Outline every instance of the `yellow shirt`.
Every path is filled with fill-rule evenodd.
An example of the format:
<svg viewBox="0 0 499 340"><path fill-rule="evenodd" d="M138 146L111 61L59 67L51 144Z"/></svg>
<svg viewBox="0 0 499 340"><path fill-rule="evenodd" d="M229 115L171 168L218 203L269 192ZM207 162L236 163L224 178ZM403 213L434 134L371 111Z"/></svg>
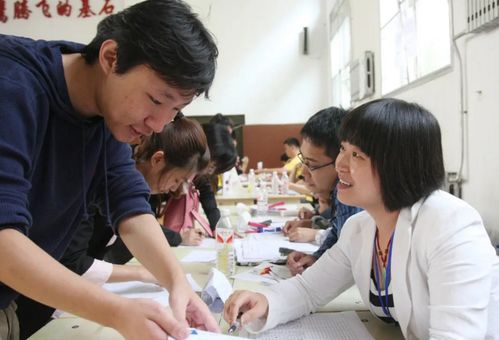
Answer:
<svg viewBox="0 0 499 340"><path fill-rule="evenodd" d="M298 165L302 163L300 161L297 155L287 161L284 166L284 167L288 173L288 175L292 175L291 174ZM301 167L299 167L297 173L295 174L295 178L297 178L300 174L301 176Z"/></svg>

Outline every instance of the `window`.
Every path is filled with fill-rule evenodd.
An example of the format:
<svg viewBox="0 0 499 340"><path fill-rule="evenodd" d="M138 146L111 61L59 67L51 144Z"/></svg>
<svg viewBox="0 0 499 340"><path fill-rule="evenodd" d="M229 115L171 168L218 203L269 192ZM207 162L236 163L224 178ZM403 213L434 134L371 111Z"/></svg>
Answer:
<svg viewBox="0 0 499 340"><path fill-rule="evenodd" d="M345 108L349 108L351 104L350 83L350 72L351 38L350 27L349 10L347 5L347 1L340 1L338 5L331 11L330 18L330 60L332 91L332 105Z"/></svg>
<svg viewBox="0 0 499 340"><path fill-rule="evenodd" d="M449 26L449 13L448 0L380 0L380 24L381 46L381 78L382 94L386 94L440 69L449 65L451 60L451 44Z"/></svg>

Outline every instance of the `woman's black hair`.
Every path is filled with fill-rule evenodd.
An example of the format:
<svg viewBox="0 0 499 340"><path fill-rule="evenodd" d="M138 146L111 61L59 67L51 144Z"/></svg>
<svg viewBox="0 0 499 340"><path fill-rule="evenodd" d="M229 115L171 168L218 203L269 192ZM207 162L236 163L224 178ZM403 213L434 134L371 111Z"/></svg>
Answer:
<svg viewBox="0 0 499 340"><path fill-rule="evenodd" d="M202 125L205 134L207 139L212 161L215 163L215 174L219 174L229 170L235 166L237 158L237 153L231 136L225 125L207 123Z"/></svg>
<svg viewBox="0 0 499 340"><path fill-rule="evenodd" d="M440 128L437 120L431 113L419 105L396 99L379 99L359 106L348 113L340 128L340 140L347 142L360 148L372 161L373 170L379 174L383 202L386 208L391 211L399 210L412 205L441 187L445 175L442 149Z"/></svg>
<svg viewBox="0 0 499 340"><path fill-rule="evenodd" d="M98 24L97 33L93 40L83 49L82 54L88 64L93 64L98 58L101 46L105 40L112 39L118 44L116 73L123 74L135 66L146 65L150 67L170 85L188 91L194 91L197 96L204 93L206 98L213 81L216 67L216 60L218 56L218 51L211 35L185 2L177 0L146 0L105 18Z"/></svg>

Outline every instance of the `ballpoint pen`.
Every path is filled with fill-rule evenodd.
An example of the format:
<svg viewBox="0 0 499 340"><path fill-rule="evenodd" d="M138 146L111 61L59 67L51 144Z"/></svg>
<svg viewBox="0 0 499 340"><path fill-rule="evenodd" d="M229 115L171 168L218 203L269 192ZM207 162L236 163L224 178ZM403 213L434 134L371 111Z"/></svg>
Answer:
<svg viewBox="0 0 499 340"><path fill-rule="evenodd" d="M230 326L228 330L228 334L231 334L237 330L241 325L241 323L240 319L242 315L242 313L239 313L236 319Z"/></svg>

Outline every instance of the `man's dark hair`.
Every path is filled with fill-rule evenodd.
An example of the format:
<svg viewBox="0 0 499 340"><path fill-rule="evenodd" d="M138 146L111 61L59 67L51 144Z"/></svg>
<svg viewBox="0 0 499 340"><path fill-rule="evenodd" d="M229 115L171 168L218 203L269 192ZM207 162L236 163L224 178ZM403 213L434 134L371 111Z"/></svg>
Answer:
<svg viewBox="0 0 499 340"><path fill-rule="evenodd" d="M419 105L395 99L379 99L365 104L353 110L347 115L342 124L339 135L340 139L358 147L371 159L373 168L379 175L382 197L384 204L388 210L393 211L412 205L441 187L444 179L444 169L440 128L437 120L431 113Z"/></svg>
<svg viewBox="0 0 499 340"><path fill-rule="evenodd" d="M215 173L218 174L228 171L235 166L237 159L237 154L232 137L224 125L207 123L201 125L206 136L211 156L211 160L215 162Z"/></svg>
<svg viewBox="0 0 499 340"><path fill-rule="evenodd" d="M288 137L288 138L284 140L283 144L291 146L300 147L300 143L298 139L294 137Z"/></svg>
<svg viewBox="0 0 499 340"><path fill-rule="evenodd" d="M330 107L319 111L309 118L303 127L300 132L303 139L308 139L315 147L324 147L327 156L334 160L335 160L339 152L340 142L338 135L339 128L343 119L346 115L346 111L343 109L335 107Z"/></svg>
<svg viewBox="0 0 499 340"><path fill-rule="evenodd" d="M179 0L146 0L107 17L98 24L97 33L93 40L83 49L82 54L88 64L92 64L97 60L102 43L110 38L118 43L116 72L121 75L137 65L146 65L150 67L170 85L185 90L194 90L196 95L204 93L206 98L214 78L218 51L211 35L186 3Z"/></svg>

